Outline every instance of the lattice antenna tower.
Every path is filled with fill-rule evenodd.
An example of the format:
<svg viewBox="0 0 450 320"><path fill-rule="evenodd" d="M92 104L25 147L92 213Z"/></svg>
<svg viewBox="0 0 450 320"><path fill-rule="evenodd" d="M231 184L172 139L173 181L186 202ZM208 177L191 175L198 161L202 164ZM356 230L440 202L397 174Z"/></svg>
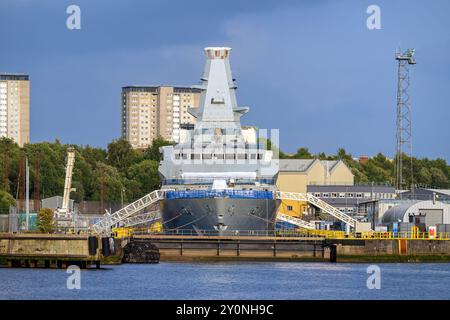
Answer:
<svg viewBox="0 0 450 320"><path fill-rule="evenodd" d="M416 63L414 58L415 48L406 50L403 54L399 51L396 53L395 58L398 62L397 100L396 131L396 164L395 166L396 182L395 186L397 190L402 190L405 188L403 176L403 154L407 154L410 159L410 172L411 192L413 188L413 174L412 151L411 111L411 107L409 91L410 81L410 67Z"/></svg>

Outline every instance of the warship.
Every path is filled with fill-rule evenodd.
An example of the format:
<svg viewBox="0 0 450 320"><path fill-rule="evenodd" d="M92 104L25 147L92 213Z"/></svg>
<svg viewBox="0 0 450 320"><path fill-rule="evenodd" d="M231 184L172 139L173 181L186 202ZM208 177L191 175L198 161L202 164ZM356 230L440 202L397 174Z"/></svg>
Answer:
<svg viewBox="0 0 450 320"><path fill-rule="evenodd" d="M277 190L275 182L278 173L279 161L272 150L268 150L260 132L254 127L242 127L240 118L249 111L249 107L238 107L236 97L236 85L231 72L229 60L231 48L225 47L209 47L204 49L206 56L206 63L200 85L192 86L201 90L199 107L187 109L189 113L196 118L195 127L187 129L174 129L179 137L178 144L161 147L162 159L158 169L162 180L162 189L167 192L161 208L163 226L166 231L187 232L200 235L205 234L268 234L274 230L276 214L279 204L275 196Z"/></svg>

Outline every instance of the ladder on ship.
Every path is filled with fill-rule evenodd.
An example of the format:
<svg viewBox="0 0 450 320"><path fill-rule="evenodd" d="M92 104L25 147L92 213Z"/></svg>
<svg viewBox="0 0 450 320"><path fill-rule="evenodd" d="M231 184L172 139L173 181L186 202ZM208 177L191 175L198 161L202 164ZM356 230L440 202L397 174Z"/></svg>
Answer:
<svg viewBox="0 0 450 320"><path fill-rule="evenodd" d="M281 200L285 200L302 201L307 202L319 208L323 211L327 213L348 225L349 227L356 228L357 224L357 220L342 212L338 209L330 205L324 201L310 194L306 193L300 193L288 192L276 191L276 198ZM287 221L302 227L302 225L294 223L293 219L292 221ZM302 220L304 222L297 222L303 224L307 222ZM295 219L301 220L297 218Z"/></svg>
<svg viewBox="0 0 450 320"><path fill-rule="evenodd" d="M149 219L157 215L152 211L147 214L135 215L140 211L153 204L165 198L165 194L167 190L156 190L137 200L117 211L111 214L107 214L99 221L93 225L93 230L98 233L109 232L111 228L121 222L128 223L130 227L132 222L134 225L138 224L138 221L142 221L140 223L146 222L145 219Z"/></svg>

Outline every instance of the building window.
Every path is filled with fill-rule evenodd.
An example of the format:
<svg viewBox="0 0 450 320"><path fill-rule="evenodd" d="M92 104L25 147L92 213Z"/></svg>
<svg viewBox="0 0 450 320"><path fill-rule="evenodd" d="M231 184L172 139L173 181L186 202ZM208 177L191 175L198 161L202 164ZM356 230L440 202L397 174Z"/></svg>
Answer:
<svg viewBox="0 0 450 320"><path fill-rule="evenodd" d="M292 205L288 205L287 208L288 211L293 211L293 206Z"/></svg>

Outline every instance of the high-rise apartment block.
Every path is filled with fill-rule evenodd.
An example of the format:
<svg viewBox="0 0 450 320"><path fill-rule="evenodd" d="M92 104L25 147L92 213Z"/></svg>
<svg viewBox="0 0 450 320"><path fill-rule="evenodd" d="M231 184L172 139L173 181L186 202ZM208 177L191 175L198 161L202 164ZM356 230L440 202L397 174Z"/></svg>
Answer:
<svg viewBox="0 0 450 320"><path fill-rule="evenodd" d="M30 89L29 76L21 74L10 74L0 73L0 137L7 137L13 139L20 147L29 142L29 123L30 118L29 114L30 98Z"/></svg>
<svg viewBox="0 0 450 320"><path fill-rule="evenodd" d="M153 140L160 137L169 141L178 142L180 138L180 130L191 126L195 123L195 119L192 115L188 113L188 109L198 107L199 103L201 90L196 88L184 87L160 86L127 86L122 88L122 102L121 125L122 137L128 141L134 148L143 149L151 145Z"/></svg>

